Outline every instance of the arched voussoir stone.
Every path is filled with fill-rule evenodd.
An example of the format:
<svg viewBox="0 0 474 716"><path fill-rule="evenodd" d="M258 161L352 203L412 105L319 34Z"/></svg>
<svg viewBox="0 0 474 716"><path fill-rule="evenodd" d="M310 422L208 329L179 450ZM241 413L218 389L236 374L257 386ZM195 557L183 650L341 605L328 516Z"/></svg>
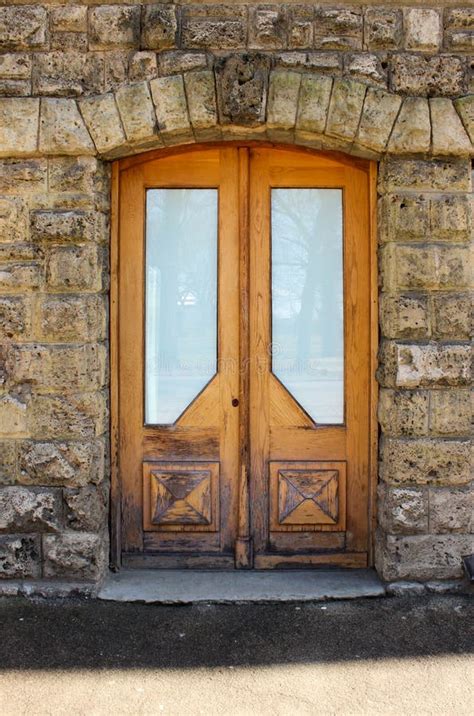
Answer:
<svg viewBox="0 0 474 716"><path fill-rule="evenodd" d="M446 98L403 97L356 80L286 69L269 70L268 63L250 54L226 59L213 70L199 69L122 86L114 92L80 99L42 99L18 98L0 99L0 157L74 154L79 155L96 154L106 159L114 159L156 148L205 141L260 139L301 145L324 150L337 150L368 159L379 159L385 154L409 156L474 156L474 94L451 101ZM242 81L243 68L249 70Z"/></svg>

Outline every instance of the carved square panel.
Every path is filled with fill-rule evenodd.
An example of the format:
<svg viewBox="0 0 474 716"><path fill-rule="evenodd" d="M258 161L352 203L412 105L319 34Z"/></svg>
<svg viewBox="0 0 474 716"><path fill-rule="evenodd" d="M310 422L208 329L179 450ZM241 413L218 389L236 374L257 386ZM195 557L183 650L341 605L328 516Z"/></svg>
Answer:
<svg viewBox="0 0 474 716"><path fill-rule="evenodd" d="M343 530L345 526L345 488L346 462L270 462L271 529L277 531Z"/></svg>
<svg viewBox="0 0 474 716"><path fill-rule="evenodd" d="M217 499L219 468L219 463L190 462L172 463L147 462L143 464L144 490L144 529L156 531L216 531L218 523L218 508Z"/></svg>

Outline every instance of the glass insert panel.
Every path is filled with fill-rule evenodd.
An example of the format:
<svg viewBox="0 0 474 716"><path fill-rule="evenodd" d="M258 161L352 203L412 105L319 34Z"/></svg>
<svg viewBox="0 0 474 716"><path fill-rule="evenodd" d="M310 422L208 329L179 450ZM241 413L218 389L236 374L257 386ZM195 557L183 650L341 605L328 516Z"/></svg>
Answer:
<svg viewBox="0 0 474 716"><path fill-rule="evenodd" d="M146 199L146 311L145 334L145 423L150 424L166 424L173 423L215 374L217 359L217 273L218 189L148 189Z"/></svg>
<svg viewBox="0 0 474 716"><path fill-rule="evenodd" d="M271 213L272 239L272 371L315 422L327 424L340 424L344 422L344 361L343 298L343 242L342 189L304 189L272 189Z"/></svg>

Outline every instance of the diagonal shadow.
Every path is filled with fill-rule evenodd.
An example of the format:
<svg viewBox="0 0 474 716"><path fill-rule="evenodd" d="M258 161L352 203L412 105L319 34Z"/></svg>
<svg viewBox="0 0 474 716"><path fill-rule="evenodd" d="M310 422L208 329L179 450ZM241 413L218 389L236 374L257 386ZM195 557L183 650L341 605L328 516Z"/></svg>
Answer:
<svg viewBox="0 0 474 716"><path fill-rule="evenodd" d="M447 597L393 598L317 603L286 604L171 606L114 603L89 600L28 601L20 598L0 600L0 669L186 668L228 666L262 666L278 664L322 663L362 659L378 659L472 653L474 649L474 600L461 595Z"/></svg>

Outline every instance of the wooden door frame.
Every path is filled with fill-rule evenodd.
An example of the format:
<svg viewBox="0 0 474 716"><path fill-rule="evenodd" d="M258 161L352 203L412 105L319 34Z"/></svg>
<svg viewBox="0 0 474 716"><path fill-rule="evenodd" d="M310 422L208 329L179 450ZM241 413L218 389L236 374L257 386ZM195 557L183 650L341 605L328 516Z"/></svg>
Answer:
<svg viewBox="0 0 474 716"><path fill-rule="evenodd" d="M378 278L377 245L377 163L336 152L321 151L289 144L260 141L193 144L154 150L114 161L111 167L111 208L109 336L110 346L110 455L111 477L110 500L110 568L115 571L121 568L122 547L121 543L122 501L119 456L119 326L118 288L119 284L119 232L120 172L124 169L167 156L214 148L221 146L242 148L263 147L304 153L319 156L324 155L345 164L362 165L368 170L369 182L369 205L370 299L369 331L370 339L369 463L368 486L368 520L370 537L368 547L368 566L374 566L374 540L377 513L376 504L378 449L378 424L377 420L378 388L376 377L378 345ZM237 536L238 554L243 567L248 556L248 479L248 456L242 456L243 467L239 487L239 531ZM242 178L249 175L245 170L247 152L239 152L240 223L241 233L240 241L248 242L248 201L243 199L246 190ZM244 258L248 249L245 243L241 245L240 258L241 287L248 292L248 273ZM248 353L248 316L240 318L243 325L241 350ZM248 399L242 407L241 436L245 436L248 429ZM247 385L244 378L241 387L241 395L246 395Z"/></svg>

